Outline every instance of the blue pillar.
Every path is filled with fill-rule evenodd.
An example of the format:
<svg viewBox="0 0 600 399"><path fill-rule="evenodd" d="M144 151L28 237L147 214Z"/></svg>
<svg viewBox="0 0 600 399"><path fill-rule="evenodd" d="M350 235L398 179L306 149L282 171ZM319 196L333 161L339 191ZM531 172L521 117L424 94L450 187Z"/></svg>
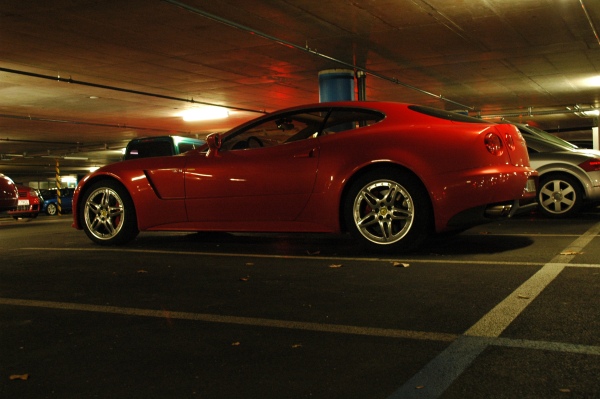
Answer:
<svg viewBox="0 0 600 399"><path fill-rule="evenodd" d="M355 96L354 93L354 70L336 69L321 70L318 75L319 81L319 102L342 101L353 101Z"/></svg>

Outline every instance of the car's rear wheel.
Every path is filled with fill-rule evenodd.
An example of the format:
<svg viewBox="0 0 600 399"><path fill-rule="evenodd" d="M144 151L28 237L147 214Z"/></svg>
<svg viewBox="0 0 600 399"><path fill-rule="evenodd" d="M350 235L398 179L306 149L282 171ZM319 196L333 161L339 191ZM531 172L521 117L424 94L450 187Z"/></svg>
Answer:
<svg viewBox="0 0 600 399"><path fill-rule="evenodd" d="M127 190L120 183L110 180L103 180L92 185L83 195L80 211L83 229L91 240L102 245L114 245L123 244L130 241L138 235L136 214L133 202Z"/></svg>
<svg viewBox="0 0 600 399"><path fill-rule="evenodd" d="M51 216L55 216L57 213L57 205L53 204L55 203L49 203L46 209L46 213Z"/></svg>
<svg viewBox="0 0 600 399"><path fill-rule="evenodd" d="M357 179L351 186L345 199L344 212L345 223L351 234L366 247L371 250L390 252L404 252L413 250L426 239L431 231L432 212L428 195L420 182L410 173L385 169L370 172Z"/></svg>
<svg viewBox="0 0 600 399"><path fill-rule="evenodd" d="M546 216L558 218L571 216L579 211L583 202L583 192L577 179L569 175L563 174L551 174L540 177L540 187L538 193L538 200L540 211Z"/></svg>

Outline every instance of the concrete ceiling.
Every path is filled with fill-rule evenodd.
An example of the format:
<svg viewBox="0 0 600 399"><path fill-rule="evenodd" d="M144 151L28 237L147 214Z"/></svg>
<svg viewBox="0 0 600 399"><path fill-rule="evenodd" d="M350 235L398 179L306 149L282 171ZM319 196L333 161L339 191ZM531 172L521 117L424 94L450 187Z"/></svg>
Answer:
<svg viewBox="0 0 600 399"><path fill-rule="evenodd" d="M504 116L511 121L528 122L550 131L590 131L595 119L573 111L600 107L600 83L589 84L589 79L600 78L600 0L179 0L3 0L0 9L0 171L18 180L25 176L53 177L57 158L63 173L86 173L86 168L119 160L119 150L133 137L170 134L202 137L211 132L224 130L263 112L319 100L318 71L353 67L366 72L366 98L424 104L446 109L467 110L474 116ZM183 110L211 103L231 109L228 120L185 123L178 115Z"/></svg>

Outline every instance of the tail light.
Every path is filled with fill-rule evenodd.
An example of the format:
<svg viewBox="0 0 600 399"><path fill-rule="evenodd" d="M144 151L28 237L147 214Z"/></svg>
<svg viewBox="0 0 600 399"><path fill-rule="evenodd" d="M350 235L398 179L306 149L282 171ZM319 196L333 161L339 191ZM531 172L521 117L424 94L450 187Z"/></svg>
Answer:
<svg viewBox="0 0 600 399"><path fill-rule="evenodd" d="M594 158L596 159L591 159L584 162L578 165L585 171L588 172L596 171L600 171L600 159Z"/></svg>
<svg viewBox="0 0 600 399"><path fill-rule="evenodd" d="M484 142L487 149L492 155L501 156L504 152L504 147L501 137L494 133L488 133L485 137Z"/></svg>

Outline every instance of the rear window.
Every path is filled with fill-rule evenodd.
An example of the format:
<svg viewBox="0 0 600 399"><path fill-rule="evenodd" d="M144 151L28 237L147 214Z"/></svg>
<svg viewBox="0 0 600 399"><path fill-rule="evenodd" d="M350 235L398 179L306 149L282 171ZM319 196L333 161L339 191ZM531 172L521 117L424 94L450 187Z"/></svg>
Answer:
<svg viewBox="0 0 600 399"><path fill-rule="evenodd" d="M414 105L410 105L408 108L416 112L435 117L452 121L464 122L469 123L490 123L480 119L461 114L456 112L438 109L424 106Z"/></svg>

